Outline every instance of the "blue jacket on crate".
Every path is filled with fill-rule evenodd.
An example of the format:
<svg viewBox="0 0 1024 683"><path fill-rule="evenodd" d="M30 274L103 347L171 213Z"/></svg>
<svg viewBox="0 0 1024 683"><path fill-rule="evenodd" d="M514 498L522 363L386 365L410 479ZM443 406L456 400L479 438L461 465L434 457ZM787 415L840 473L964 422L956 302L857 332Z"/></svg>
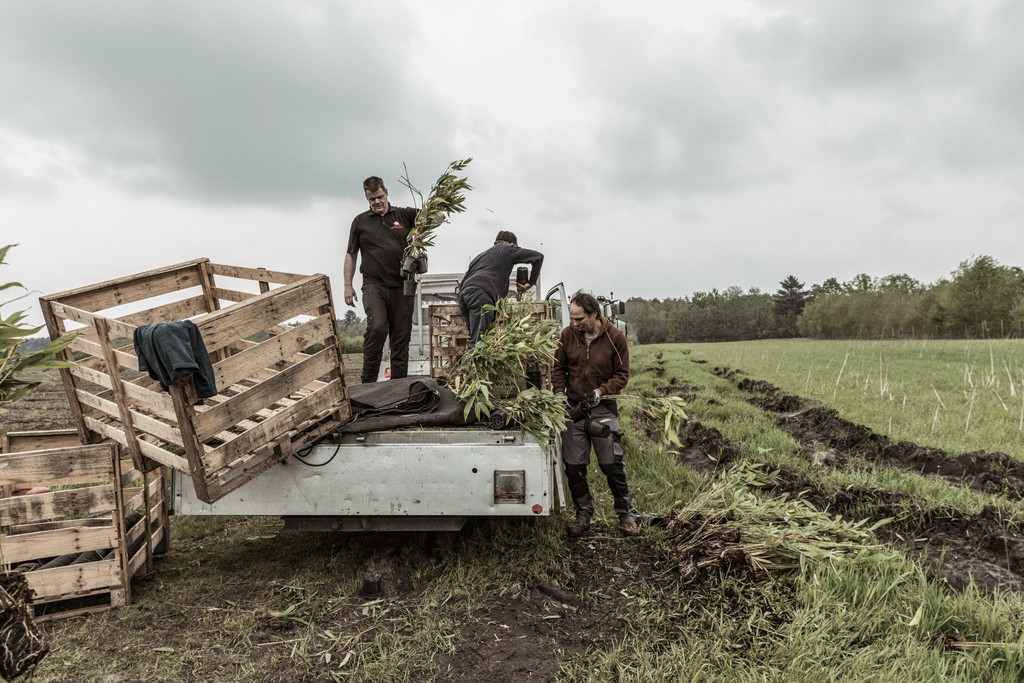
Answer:
<svg viewBox="0 0 1024 683"><path fill-rule="evenodd" d="M133 342L139 365L139 371L148 373L149 377L159 382L165 392L179 373L194 373L197 395L201 400L218 394L211 361L200 333L194 322L186 320L138 326L133 335Z"/></svg>

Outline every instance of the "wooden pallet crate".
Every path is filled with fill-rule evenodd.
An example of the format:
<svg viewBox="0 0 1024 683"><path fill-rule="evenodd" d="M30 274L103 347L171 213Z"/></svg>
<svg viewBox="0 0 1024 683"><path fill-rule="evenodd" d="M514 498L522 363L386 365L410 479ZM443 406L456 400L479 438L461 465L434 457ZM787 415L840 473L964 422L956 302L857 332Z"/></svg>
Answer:
<svg viewBox="0 0 1024 683"><path fill-rule="evenodd" d="M467 351L469 336L468 328L459 305L430 305L429 314L431 349L431 377L438 378L447 377L452 368ZM541 364L541 388L551 389L552 364ZM551 310L545 302L533 303L534 311L533 315L542 320L551 318ZM512 394L528 385L525 378L520 381L518 388L500 390L504 394Z"/></svg>
<svg viewBox="0 0 1024 683"><path fill-rule="evenodd" d="M79 365L61 371L79 433L88 443L108 438L128 448L137 471L150 471L156 463L189 475L199 498L211 504L294 452L312 444L347 421L351 414L342 359L337 340L329 279L323 275L307 276L212 263L203 258L43 297L39 300L51 337L77 331L79 335L63 355ZM196 324L211 358L218 394L199 401L192 375L179 375L164 393L158 382L140 373L132 338L138 326L188 319Z"/></svg>
<svg viewBox="0 0 1024 683"><path fill-rule="evenodd" d="M153 558L170 552L169 501L167 496L168 482L166 467L160 465L144 473L136 469L130 459L126 459L124 451L120 451L121 485L125 524L125 545L128 549L127 561L131 577L145 576L153 571ZM0 454L24 453L42 450L73 448L82 445L77 429L60 429L58 430L20 431L9 432L0 438ZM12 486L0 485L0 497L12 496Z"/></svg>
<svg viewBox="0 0 1024 683"><path fill-rule="evenodd" d="M101 611L129 604L131 570L127 551L124 491L120 485L122 472L118 446L112 443L66 446L20 451L16 436L3 439L0 457L0 486L13 495L0 497L0 550L5 565L24 574L33 595L30 605L32 616L38 621ZM40 492L18 494L19 490L35 490Z"/></svg>

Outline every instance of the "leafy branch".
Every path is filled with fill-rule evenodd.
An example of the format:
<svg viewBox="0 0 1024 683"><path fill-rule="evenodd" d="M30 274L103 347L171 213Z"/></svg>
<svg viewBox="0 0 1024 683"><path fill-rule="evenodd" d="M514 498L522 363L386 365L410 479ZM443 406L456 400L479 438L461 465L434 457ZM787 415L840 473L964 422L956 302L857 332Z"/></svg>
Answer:
<svg viewBox="0 0 1024 683"><path fill-rule="evenodd" d="M458 398L465 403L464 416L474 415L477 420L488 418L496 411L501 410L509 420L542 440L547 438L548 430L561 431L567 418L564 400L545 389L518 390L518 381L526 377L529 366L552 364L558 344L558 322L538 317L538 304L530 298L519 301L505 298L484 309L495 313L495 322L478 340L473 350L462 357L449 375L449 381ZM516 395L509 397L501 396L509 389Z"/></svg>
<svg viewBox="0 0 1024 683"><path fill-rule="evenodd" d="M449 381L458 398L465 403L464 417L474 416L478 421L500 411L508 422L518 426L544 442L553 433L561 433L568 419L568 409L565 397L546 389L531 388L517 391L510 397L502 397L502 389L514 388L532 364L552 364L558 345L559 324L553 320L537 318L537 304L528 298L521 303L507 298L484 308L495 312L496 322L482 335L472 351L463 356L450 375ZM625 399L638 403L645 416L662 427L658 432L662 445L673 444L680 446L679 432L687 417L684 400L675 396L652 398L629 394L608 395L601 400Z"/></svg>
<svg viewBox="0 0 1024 683"><path fill-rule="evenodd" d="M617 394L601 398L628 400L638 404L642 415L656 427L660 445L665 446L672 445L682 447L679 433L687 419L686 402L679 396L654 397L626 394Z"/></svg>
<svg viewBox="0 0 1024 683"><path fill-rule="evenodd" d="M53 356L68 346L76 335L71 333L53 341L41 350L27 353L18 353L17 349L29 337L42 329L42 326L32 327L25 324L26 311L18 311L6 316L0 315L0 414L6 412L4 407L22 398L30 391L41 383L24 379L19 376L27 370L74 367L73 363L55 360ZM6 265L5 259L8 252L14 245L0 246L0 265ZM25 289L19 282L0 283L0 291L16 288ZM24 295L0 304L0 308L24 297ZM10 429L0 428L0 436Z"/></svg>
<svg viewBox="0 0 1024 683"><path fill-rule="evenodd" d="M435 238L434 231L441 224L453 213L461 213L465 211L465 192L472 189L466 178L459 178L456 174L461 171L472 161L472 157L451 162L434 184L428 197L424 199L422 193L409 181L408 172L400 178L400 182L419 198L419 209L404 252L404 258L421 259L426 253L426 249L433 246Z"/></svg>

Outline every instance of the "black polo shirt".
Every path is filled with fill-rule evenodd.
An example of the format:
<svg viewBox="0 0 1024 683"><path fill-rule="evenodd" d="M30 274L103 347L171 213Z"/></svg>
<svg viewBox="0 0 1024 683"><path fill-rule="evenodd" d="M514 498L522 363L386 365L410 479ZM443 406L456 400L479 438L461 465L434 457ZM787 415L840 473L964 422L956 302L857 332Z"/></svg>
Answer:
<svg viewBox="0 0 1024 683"><path fill-rule="evenodd" d="M368 210L356 216L353 220L350 231L347 253L355 256L358 251L361 255L360 272L364 279L378 282L390 287L402 286L401 267L402 258L409 234L414 225L417 209L413 208L394 207L389 205L387 212L382 216Z"/></svg>

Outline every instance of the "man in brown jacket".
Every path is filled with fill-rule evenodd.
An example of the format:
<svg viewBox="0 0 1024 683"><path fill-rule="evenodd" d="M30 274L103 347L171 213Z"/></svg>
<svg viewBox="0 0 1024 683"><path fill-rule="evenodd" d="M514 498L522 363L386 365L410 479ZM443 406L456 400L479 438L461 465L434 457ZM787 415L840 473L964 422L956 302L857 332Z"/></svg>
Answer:
<svg viewBox="0 0 1024 683"><path fill-rule="evenodd" d="M570 412L570 420L562 436L562 455L569 487L576 513L575 520L567 526L568 536L579 537L588 530L594 511L593 500L588 486L587 471L592 447L612 493L621 532L629 537L640 533L623 462L623 449L616 402L604 396L621 393L629 380L629 352L625 334L600 314L600 305L593 295L580 292L574 295L569 307L571 323L562 331L552 381L555 393L565 393Z"/></svg>

